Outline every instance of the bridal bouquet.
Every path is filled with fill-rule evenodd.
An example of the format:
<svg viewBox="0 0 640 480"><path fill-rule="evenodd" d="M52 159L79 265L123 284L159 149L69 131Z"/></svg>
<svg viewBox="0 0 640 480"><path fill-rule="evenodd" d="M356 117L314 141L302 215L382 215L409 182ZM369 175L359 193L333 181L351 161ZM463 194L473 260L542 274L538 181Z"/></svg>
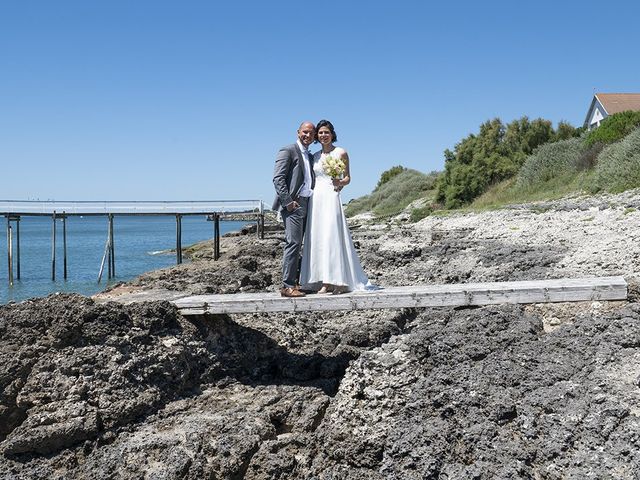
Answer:
<svg viewBox="0 0 640 480"><path fill-rule="evenodd" d="M333 178L339 178L343 176L345 172L346 167L344 161L340 158L336 158L329 154L324 158L323 169L326 174Z"/></svg>

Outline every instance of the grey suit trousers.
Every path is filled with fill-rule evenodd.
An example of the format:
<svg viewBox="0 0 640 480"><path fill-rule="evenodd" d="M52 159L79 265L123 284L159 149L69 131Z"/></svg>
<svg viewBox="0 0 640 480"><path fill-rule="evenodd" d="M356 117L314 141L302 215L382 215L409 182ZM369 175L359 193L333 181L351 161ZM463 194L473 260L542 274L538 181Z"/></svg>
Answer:
<svg viewBox="0 0 640 480"><path fill-rule="evenodd" d="M309 199L306 197L299 197L297 201L300 207L290 212L284 207L281 211L285 229L285 243L282 270L283 286L293 288L296 284L299 278L300 260L300 255L304 234Z"/></svg>

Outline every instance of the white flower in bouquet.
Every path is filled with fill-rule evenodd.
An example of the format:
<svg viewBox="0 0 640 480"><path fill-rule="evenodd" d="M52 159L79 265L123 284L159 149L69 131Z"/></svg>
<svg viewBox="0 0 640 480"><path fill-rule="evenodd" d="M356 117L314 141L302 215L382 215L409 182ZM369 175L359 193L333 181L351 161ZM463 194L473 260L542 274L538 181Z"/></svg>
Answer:
<svg viewBox="0 0 640 480"><path fill-rule="evenodd" d="M341 158L332 156L331 154L324 156L323 168L324 172L328 175L333 178L340 178L344 175L346 167L344 162Z"/></svg>

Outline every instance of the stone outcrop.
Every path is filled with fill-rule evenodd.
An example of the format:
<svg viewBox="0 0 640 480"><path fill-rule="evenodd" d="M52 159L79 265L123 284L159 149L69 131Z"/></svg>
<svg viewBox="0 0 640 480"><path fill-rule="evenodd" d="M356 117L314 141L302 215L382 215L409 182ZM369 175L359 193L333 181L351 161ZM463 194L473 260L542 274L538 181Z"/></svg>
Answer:
<svg viewBox="0 0 640 480"><path fill-rule="evenodd" d="M427 218L417 224L392 223L353 229L366 272L380 285L511 280L598 275L624 275L630 283L629 301L448 309L183 317L166 301L138 304L98 303L78 295L61 294L0 307L0 478L5 479L140 479L491 479L640 478L640 291L636 275L640 268L640 214L634 208L640 193L521 206L498 211ZM182 290L198 293L276 290L279 282L281 231L275 230L261 242L252 234L222 238L222 259L216 263L207 258L210 247L195 249L194 262L144 275L125 287Z"/></svg>

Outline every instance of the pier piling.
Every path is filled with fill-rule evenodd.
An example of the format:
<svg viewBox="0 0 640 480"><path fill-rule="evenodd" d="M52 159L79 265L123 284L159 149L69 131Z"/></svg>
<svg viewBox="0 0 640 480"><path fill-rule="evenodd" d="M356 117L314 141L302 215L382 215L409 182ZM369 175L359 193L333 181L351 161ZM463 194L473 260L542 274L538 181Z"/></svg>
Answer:
<svg viewBox="0 0 640 480"><path fill-rule="evenodd" d="M219 220L220 214L215 212L214 217L214 260L218 260L220 255L220 227Z"/></svg>
<svg viewBox="0 0 640 480"><path fill-rule="evenodd" d="M21 276L21 270L20 247L20 217L14 217L16 224L16 254L17 266L16 264L17 270L16 280L20 280Z"/></svg>
<svg viewBox="0 0 640 480"><path fill-rule="evenodd" d="M12 246L12 229L9 218L7 220L7 239L8 267L9 285L12 286L13 284L13 269Z"/></svg>
<svg viewBox="0 0 640 480"><path fill-rule="evenodd" d="M257 227L257 232L260 239L264 239L264 221L265 219L264 214L264 210L262 201L260 201L259 212L259 213L257 221L258 222Z"/></svg>
<svg viewBox="0 0 640 480"><path fill-rule="evenodd" d="M115 256L114 233L114 215L109 213L109 258L110 262L109 267L109 278L115 278L116 274L115 263Z"/></svg>
<svg viewBox="0 0 640 480"><path fill-rule="evenodd" d="M9 284L13 285L15 279L20 281L21 273L20 250L20 224L19 226L20 216L6 215L7 223L7 255ZM14 244L13 230L15 229L11 224L12 220L15 224L16 240ZM15 265L15 278L14 275L14 246L15 244Z"/></svg>
<svg viewBox="0 0 640 480"><path fill-rule="evenodd" d="M182 261L182 232L181 221L182 217L179 213L176 216L176 263L181 265Z"/></svg>
<svg viewBox="0 0 640 480"><path fill-rule="evenodd" d="M111 243L113 238L112 233L113 223L111 217L111 213L108 216L108 226L107 239L105 245L104 253L102 258L98 276L97 282L100 283L104 270L105 262L107 263L108 269L108 279L111 278L111 270L112 266L111 259L112 247Z"/></svg>
<svg viewBox="0 0 640 480"><path fill-rule="evenodd" d="M63 212L62 218L63 224L63 276L66 281L67 278L67 248L66 225L66 215L64 211Z"/></svg>
<svg viewBox="0 0 640 480"><path fill-rule="evenodd" d="M56 212L54 211L52 215L52 264L51 268L52 276L52 281L55 281L56 269Z"/></svg>

